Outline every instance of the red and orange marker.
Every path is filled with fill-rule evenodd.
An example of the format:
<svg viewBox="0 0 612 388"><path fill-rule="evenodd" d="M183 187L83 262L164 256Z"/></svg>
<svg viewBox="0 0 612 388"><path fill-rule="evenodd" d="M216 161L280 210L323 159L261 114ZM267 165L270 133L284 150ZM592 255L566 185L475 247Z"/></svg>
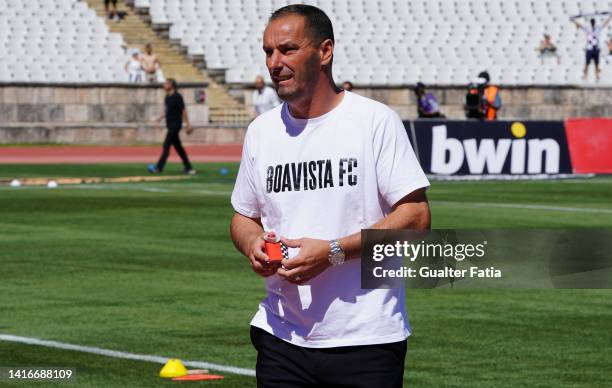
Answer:
<svg viewBox="0 0 612 388"><path fill-rule="evenodd" d="M288 258L288 249L285 244L280 241L280 237L273 231L269 231L264 235L265 245L264 250L270 262L280 262L284 259Z"/></svg>

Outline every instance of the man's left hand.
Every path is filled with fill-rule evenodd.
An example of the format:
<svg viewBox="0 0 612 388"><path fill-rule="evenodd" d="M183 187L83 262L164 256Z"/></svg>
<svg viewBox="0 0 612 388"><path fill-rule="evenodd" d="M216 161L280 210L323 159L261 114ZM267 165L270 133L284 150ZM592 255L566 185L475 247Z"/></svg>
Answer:
<svg viewBox="0 0 612 388"><path fill-rule="evenodd" d="M193 131L193 128L189 123L186 127L186 132L189 136Z"/></svg>
<svg viewBox="0 0 612 388"><path fill-rule="evenodd" d="M306 238L296 239L284 239L283 237L282 241L288 248L300 248L298 255L290 259L284 259L281 266L277 271L278 275L288 281L295 284L303 284L321 273L331 265L329 261L330 246L329 241Z"/></svg>

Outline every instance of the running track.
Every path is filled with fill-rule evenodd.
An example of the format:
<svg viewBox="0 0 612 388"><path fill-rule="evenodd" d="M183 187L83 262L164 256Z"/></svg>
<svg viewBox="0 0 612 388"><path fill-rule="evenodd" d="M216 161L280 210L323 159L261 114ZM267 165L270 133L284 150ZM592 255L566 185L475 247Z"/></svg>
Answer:
<svg viewBox="0 0 612 388"><path fill-rule="evenodd" d="M51 164L55 163L70 164L105 163L152 163L157 161L161 152L161 146L41 146L19 147L0 147L0 164ZM198 145L184 146L191 161L196 162L235 162L240 161L242 144L230 144L226 145ZM173 148L168 161L175 162L181 161Z"/></svg>

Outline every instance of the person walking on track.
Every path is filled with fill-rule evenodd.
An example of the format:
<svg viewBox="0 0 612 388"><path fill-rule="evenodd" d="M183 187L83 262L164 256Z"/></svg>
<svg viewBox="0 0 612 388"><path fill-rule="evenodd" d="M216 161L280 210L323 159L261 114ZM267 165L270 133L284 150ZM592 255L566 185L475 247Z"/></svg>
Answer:
<svg viewBox="0 0 612 388"><path fill-rule="evenodd" d="M163 85L166 95L164 102L165 107L164 112L153 120L158 123L165 118L166 122L167 131L163 146L163 150L157 165L150 164L147 169L151 173L161 173L163 170L170 152L170 147L174 146L184 165L184 171L186 174L195 175L196 171L193 169L186 152L182 145L179 135L184 120L185 124L185 128L188 135L192 133L193 127L191 126L183 98L177 90L177 84L174 79L168 78Z"/></svg>

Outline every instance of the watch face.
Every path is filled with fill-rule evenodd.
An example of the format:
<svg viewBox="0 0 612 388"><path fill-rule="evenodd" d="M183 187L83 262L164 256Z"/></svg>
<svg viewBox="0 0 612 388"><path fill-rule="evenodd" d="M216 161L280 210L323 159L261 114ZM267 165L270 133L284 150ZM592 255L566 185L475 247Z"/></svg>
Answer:
<svg viewBox="0 0 612 388"><path fill-rule="evenodd" d="M332 264L336 265L341 264L343 263L345 259L345 255L344 252L341 251L334 254L333 254L331 258Z"/></svg>
<svg viewBox="0 0 612 388"><path fill-rule="evenodd" d="M329 257L329 261L330 261L332 265L337 265L342 264L345 260L345 253L342 249L337 241L333 240L330 243L331 252Z"/></svg>

